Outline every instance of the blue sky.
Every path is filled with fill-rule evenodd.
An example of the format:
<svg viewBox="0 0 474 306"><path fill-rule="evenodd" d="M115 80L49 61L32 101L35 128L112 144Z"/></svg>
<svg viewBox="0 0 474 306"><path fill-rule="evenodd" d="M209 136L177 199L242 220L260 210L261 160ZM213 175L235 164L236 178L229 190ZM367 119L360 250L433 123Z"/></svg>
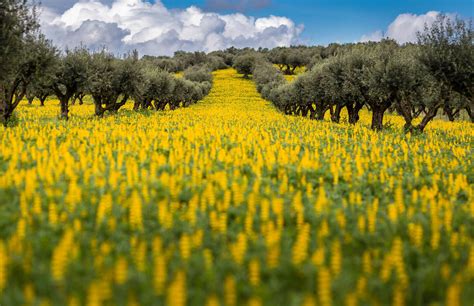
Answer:
<svg viewBox="0 0 474 306"><path fill-rule="evenodd" d="M448 13L456 13L465 18L472 18L474 10L474 0L401 0L359 1L337 0L274 0L264 9L246 11L245 13L256 17L270 15L270 14L289 17L298 24L304 24L305 28L301 38L306 42L310 43L325 44L338 41L343 42L351 42L359 40L362 35L379 30L385 30L390 23L401 13L423 14L429 11L438 11ZM162 2L169 8L183 8L193 5L206 7L206 0L163 0Z"/></svg>
<svg viewBox="0 0 474 306"><path fill-rule="evenodd" d="M465 18L473 18L474 0L445 0L419 1L413 0L387 1L305 0L164 0L160 3L153 0L42 0L44 9L40 17L43 33L61 48L71 48L83 44L93 49L101 49L105 47L119 55L136 48L141 54L158 55L172 55L176 50L209 52L234 46L238 48L249 47L257 48L262 47L271 48L298 44L315 45L326 45L332 42L378 41L385 36L393 39L400 43L416 42L418 32L423 30L425 24L431 25L441 13L455 14ZM228 14L237 12L242 14Z"/></svg>

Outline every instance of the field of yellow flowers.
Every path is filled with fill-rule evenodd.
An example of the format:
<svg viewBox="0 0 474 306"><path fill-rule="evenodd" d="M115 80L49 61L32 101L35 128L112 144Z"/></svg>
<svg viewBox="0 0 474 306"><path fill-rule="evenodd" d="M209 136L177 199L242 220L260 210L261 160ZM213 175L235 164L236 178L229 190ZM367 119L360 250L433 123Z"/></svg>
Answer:
<svg viewBox="0 0 474 306"><path fill-rule="evenodd" d="M161 112L133 112L130 105L118 114L99 119L93 117L93 105L72 106L69 122L58 121L58 101L48 101L46 107L22 105L18 111L19 125L0 131L0 306L30 305L82 305L251 306L408 305L472 305L474 296L474 124L435 121L423 135L412 136L401 133L403 121L395 116L387 116L392 128L378 134L368 129L369 113L364 113L360 124L355 127L282 115L259 96L253 83L229 69L215 72L213 89L206 99L186 109Z"/></svg>

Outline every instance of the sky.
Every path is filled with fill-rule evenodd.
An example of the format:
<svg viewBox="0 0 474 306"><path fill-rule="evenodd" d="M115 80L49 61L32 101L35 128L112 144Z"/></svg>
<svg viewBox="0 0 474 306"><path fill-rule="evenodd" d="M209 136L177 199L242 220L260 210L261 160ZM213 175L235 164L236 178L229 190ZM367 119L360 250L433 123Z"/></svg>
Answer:
<svg viewBox="0 0 474 306"><path fill-rule="evenodd" d="M160 55L170 55L177 50L208 52L233 46L240 47L273 47L300 44L312 45L317 44L325 45L332 42L354 42L380 39L385 36L403 43L415 40L417 31L422 30L425 23L430 24L441 13L468 19L473 17L474 7L474 0L397 0L361 1L331 0L180 0L43 0L40 16L43 32L61 48L73 47L83 43L94 49L105 47L115 53L122 53L132 49L138 49L141 54Z"/></svg>

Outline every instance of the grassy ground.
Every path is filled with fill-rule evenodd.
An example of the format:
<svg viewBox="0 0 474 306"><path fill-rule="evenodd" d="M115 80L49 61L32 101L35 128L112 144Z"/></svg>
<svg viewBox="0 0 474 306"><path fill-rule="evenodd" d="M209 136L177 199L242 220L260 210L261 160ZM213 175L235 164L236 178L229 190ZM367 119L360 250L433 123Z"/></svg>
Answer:
<svg viewBox="0 0 474 306"><path fill-rule="evenodd" d="M134 113L129 105L117 115L94 119L92 105L72 106L69 122L58 121L59 108L55 100L45 107L21 105L18 111L18 126L0 131L0 305L277 305L469 305L473 302L474 240L474 127L471 123L435 121L423 136L411 137L401 132L402 118L388 115L386 132L375 133L368 129L370 115L363 111L361 123L354 127L282 115L259 96L253 84L230 69L216 72L212 92L204 100L188 108L175 111Z"/></svg>

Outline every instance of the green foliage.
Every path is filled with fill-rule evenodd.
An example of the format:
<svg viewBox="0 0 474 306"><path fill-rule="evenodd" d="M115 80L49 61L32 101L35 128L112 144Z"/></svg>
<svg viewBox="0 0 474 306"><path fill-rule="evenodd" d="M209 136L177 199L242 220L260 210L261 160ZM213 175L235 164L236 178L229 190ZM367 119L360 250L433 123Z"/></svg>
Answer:
<svg viewBox="0 0 474 306"><path fill-rule="evenodd" d="M35 7L30 7L27 1L19 0L2 0L0 3L0 122L6 126L14 111L25 95L32 80L39 77L43 71L48 71L56 52L49 41L37 31L38 26L35 13Z"/></svg>
<svg viewBox="0 0 474 306"><path fill-rule="evenodd" d="M254 53L248 53L237 56L234 60L234 62L233 66L237 71L239 73L244 75L244 78L247 78L252 74L256 64L259 58L259 56Z"/></svg>
<svg viewBox="0 0 474 306"><path fill-rule="evenodd" d="M184 73L183 77L188 80L199 83L206 82L212 83L212 75L208 68L207 68L203 66L194 66L187 68L184 72Z"/></svg>
<svg viewBox="0 0 474 306"><path fill-rule="evenodd" d="M287 48L280 47L271 50L268 55L268 59L274 64L278 65L281 71L282 71L286 74L291 75L295 74L295 70L299 67L308 66L311 62L313 57L317 57L320 56L320 50L312 48L304 47L295 47Z"/></svg>

